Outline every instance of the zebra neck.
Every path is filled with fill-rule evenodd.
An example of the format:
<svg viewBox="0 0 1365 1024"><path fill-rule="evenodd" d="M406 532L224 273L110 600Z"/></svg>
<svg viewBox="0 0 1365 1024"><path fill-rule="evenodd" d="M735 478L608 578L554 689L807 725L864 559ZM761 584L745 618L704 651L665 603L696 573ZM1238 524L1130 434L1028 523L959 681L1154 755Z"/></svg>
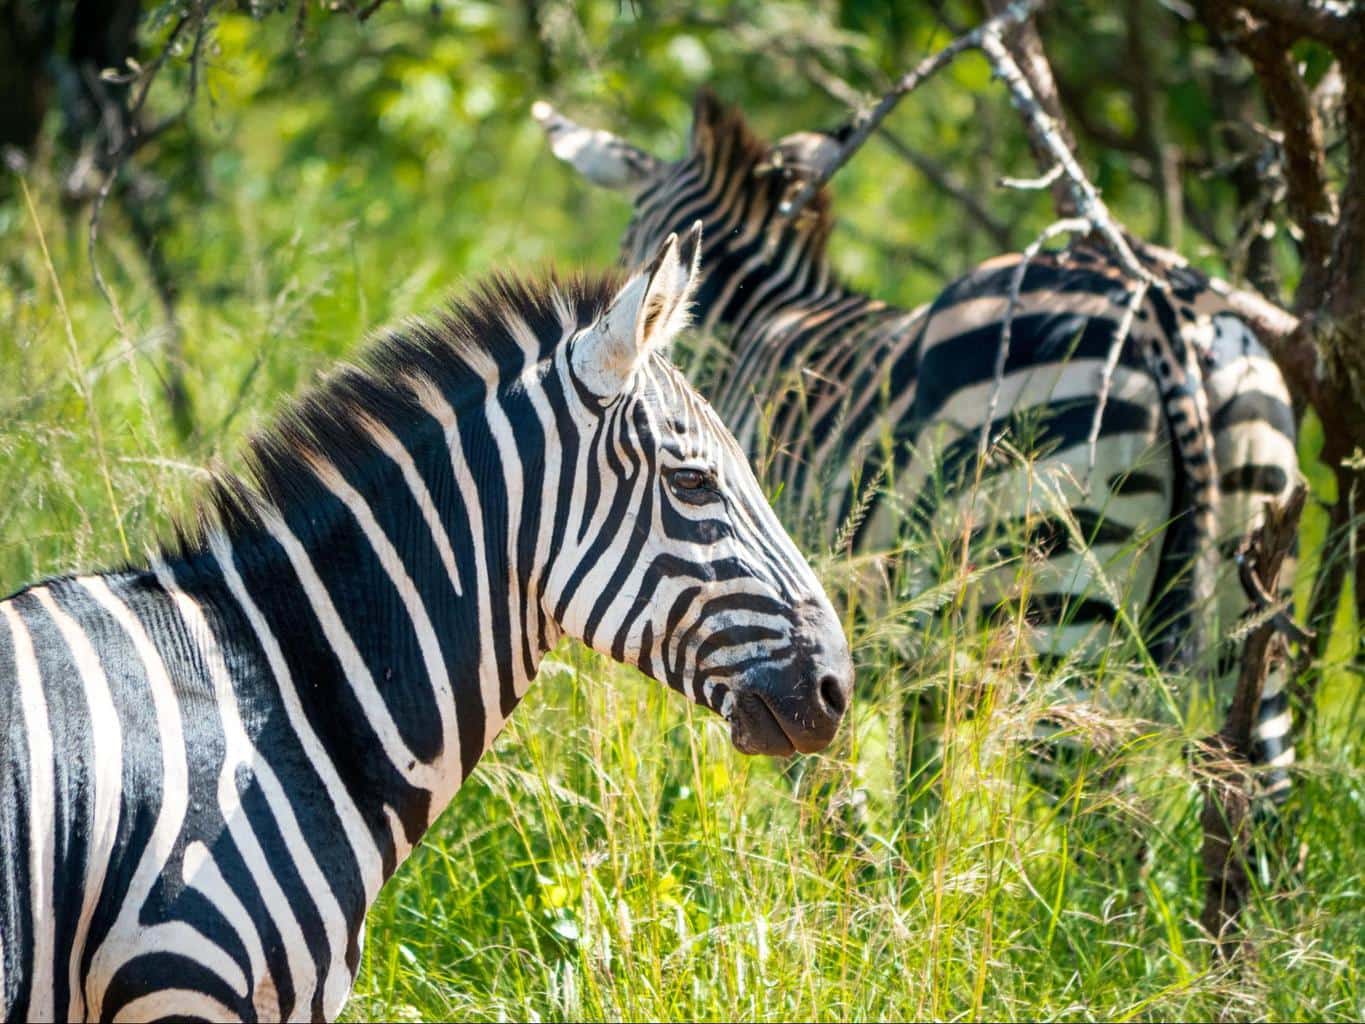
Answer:
<svg viewBox="0 0 1365 1024"><path fill-rule="evenodd" d="M309 458L313 479L301 482L291 502L263 511L251 525L209 534L205 550L169 568L177 586L207 610L229 663L247 667L231 678L244 721L283 715L305 762L326 761L306 784L317 786L372 834L387 877L427 829L497 735L534 677L542 654L557 638L557 629L540 616L539 578L513 561L529 523L521 500L509 504L507 495L540 495L535 460L501 457L490 416L463 413L453 433L435 419L404 438L371 423L374 451L341 465L322 456Z"/></svg>
<svg viewBox="0 0 1365 1024"><path fill-rule="evenodd" d="M891 358L909 337L897 329L906 316L906 312L838 285L761 304L728 339L722 357L714 358L706 386L715 407L742 445L755 455L761 426L778 406L795 409L815 402L818 406L847 398L847 389L838 385L874 365L878 354ZM865 382L870 390L876 390L876 380Z"/></svg>
<svg viewBox="0 0 1365 1024"><path fill-rule="evenodd" d="M724 251L707 255L711 262L704 269L704 278L696 298L696 323L706 332L720 331L738 342L795 305L817 304L832 295L845 293L825 257L823 239L811 232L794 230L778 222L775 210L751 231L743 224L732 227L723 222L715 230L728 233Z"/></svg>

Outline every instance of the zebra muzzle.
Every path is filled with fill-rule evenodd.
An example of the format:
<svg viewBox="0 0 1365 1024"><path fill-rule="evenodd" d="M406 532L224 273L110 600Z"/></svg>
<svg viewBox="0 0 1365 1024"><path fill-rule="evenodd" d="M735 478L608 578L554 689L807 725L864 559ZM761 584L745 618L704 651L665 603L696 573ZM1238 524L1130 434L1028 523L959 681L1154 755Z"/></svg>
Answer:
<svg viewBox="0 0 1365 1024"><path fill-rule="evenodd" d="M794 672L790 669L765 673L734 688L728 715L733 745L743 753L788 756L795 752L814 753L829 745L848 706L852 683L851 665L845 652L842 658L826 659L809 658Z"/></svg>

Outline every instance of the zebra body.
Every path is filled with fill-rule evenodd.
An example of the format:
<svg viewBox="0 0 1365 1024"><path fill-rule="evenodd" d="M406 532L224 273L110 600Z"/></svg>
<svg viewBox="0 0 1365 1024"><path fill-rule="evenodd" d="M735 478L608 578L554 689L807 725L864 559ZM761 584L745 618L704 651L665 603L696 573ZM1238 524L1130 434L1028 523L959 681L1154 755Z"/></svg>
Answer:
<svg viewBox="0 0 1365 1024"><path fill-rule="evenodd" d="M254 484L220 481L199 526L143 569L43 581L0 603L0 989L6 1019L332 1019L341 1009L357 972L366 909L490 745L534 678L541 657L566 633L665 682L725 716L740 750L779 754L828 744L848 698L852 670L839 622L808 566L781 529L732 437L660 353L686 318L701 237L696 233L667 240L649 267L618 288L611 280L539 285L501 280L436 323L412 323L377 347L365 369L345 370L306 399L252 451Z"/></svg>
<svg viewBox="0 0 1365 1024"><path fill-rule="evenodd" d="M1190 654L1189 633L1208 616L1201 597L1212 596L1224 631L1246 610L1247 600L1225 562L1214 581L1193 571L1240 540L1268 501L1286 498L1298 476L1292 407L1283 379L1263 346L1200 274L1160 268L1168 287L1151 287L1134 306L1134 284L1107 258L1080 244L1062 252L1003 256L977 267L918 310L899 309L843 285L825 257L832 226L828 194L823 191L794 219L779 212L812 137L803 132L771 146L752 135L740 114L703 92L696 102L689 153L672 163L637 152L609 182L599 165L632 146L614 137L608 150L545 103L533 109L556 154L594 181L633 193L633 216L621 246L627 264L681 219L699 217L707 224L706 275L698 289L697 322L704 336L702 388L786 503L789 524L815 523L821 540L845 536L866 551L895 545L907 523L933 527L939 537L961 536L987 520L1024 527L1033 547L1047 556L1031 587L1036 650L1045 655L1098 649L1122 619L1144 623L1150 647L1166 661ZM1284 699L1276 690L1262 706L1264 757L1284 768L1294 755L1282 741L1289 721ZM1009 594L1016 574L1009 568L982 581L985 602ZM1035 452L1037 459L1010 458L1010 448ZM1118 330L1132 306L1126 338Z"/></svg>

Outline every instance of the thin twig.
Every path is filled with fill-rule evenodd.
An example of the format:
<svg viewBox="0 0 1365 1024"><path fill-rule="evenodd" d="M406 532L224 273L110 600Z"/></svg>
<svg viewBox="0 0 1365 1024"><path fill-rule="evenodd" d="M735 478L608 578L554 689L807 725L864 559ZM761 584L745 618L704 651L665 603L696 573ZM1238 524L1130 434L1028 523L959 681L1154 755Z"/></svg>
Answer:
<svg viewBox="0 0 1365 1024"><path fill-rule="evenodd" d="M1125 272L1135 279L1159 286L1159 282L1137 259L1111 214L1061 136L1057 123L1039 104L1022 72L1003 41L999 29L992 28L981 33L979 45L1010 92L1012 103L1025 119L1034 140L1063 170L1078 216L1090 222L1090 229L1102 237Z"/></svg>
<svg viewBox="0 0 1365 1024"><path fill-rule="evenodd" d="M1103 416L1111 390L1113 376L1116 371L1122 350L1131 332L1137 311L1145 299L1151 285L1146 281L1139 281L1130 293L1121 319L1115 331L1101 374L1095 412L1088 437L1088 460L1085 490L1090 490L1096 465L1098 441Z"/></svg>
<svg viewBox="0 0 1365 1024"><path fill-rule="evenodd" d="M1084 233L1090 230L1090 222L1083 218L1069 218L1050 223L1025 250L1012 275L1005 314L1002 322L992 387L979 439L979 459L984 459L989 446L991 425L994 421L1010 347L1013 323L1027 269L1040 250L1049 241L1063 233Z"/></svg>
<svg viewBox="0 0 1365 1024"><path fill-rule="evenodd" d="M1052 120L1063 145L1074 153L1077 142L1067 121L1055 78L1034 19L1030 18L1010 30L998 33L998 37L1007 48L1020 71L1035 101ZM1068 217L1077 215L1070 189L1060 180L1052 188L1053 206L1058 217ZM1046 169L1054 163L1049 150L1040 140L1030 136L1030 147L1040 167ZM1003 10L1005 0L984 0L986 13L995 14Z"/></svg>
<svg viewBox="0 0 1365 1024"><path fill-rule="evenodd" d="M1036 178L1019 178L1003 176L998 181L999 186L1010 189L1028 191L1041 191L1049 189L1060 178L1064 172L1063 166L1059 163L1054 165L1044 174Z"/></svg>
<svg viewBox="0 0 1365 1024"><path fill-rule="evenodd" d="M866 141L902 99L967 50L981 47L983 41L990 32L1001 32L1020 24L1042 7L1046 0L1015 0L1004 12L954 40L941 50L922 61L913 69L901 77L873 107L856 112L850 123L844 142L829 161L803 182L793 195L786 197L779 208L783 216L794 218Z"/></svg>

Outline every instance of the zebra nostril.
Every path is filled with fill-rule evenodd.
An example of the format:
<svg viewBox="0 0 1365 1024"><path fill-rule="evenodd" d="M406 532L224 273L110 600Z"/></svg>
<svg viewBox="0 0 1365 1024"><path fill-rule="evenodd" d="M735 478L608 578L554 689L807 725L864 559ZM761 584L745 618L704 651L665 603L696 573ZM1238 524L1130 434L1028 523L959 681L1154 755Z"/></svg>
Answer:
<svg viewBox="0 0 1365 1024"><path fill-rule="evenodd" d="M821 678L818 689L823 702L836 718L842 717L846 709L847 703L847 695L839 679L834 674L826 674Z"/></svg>

